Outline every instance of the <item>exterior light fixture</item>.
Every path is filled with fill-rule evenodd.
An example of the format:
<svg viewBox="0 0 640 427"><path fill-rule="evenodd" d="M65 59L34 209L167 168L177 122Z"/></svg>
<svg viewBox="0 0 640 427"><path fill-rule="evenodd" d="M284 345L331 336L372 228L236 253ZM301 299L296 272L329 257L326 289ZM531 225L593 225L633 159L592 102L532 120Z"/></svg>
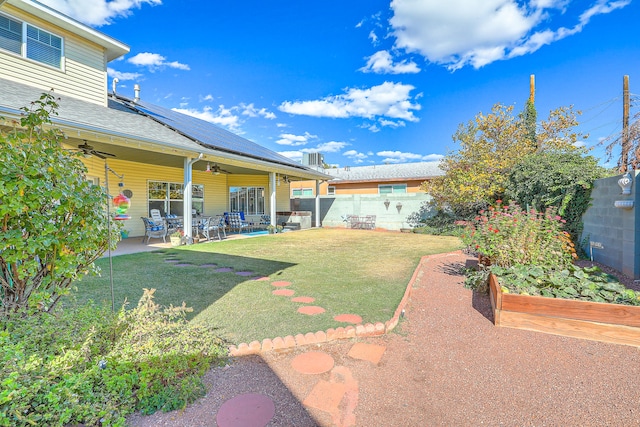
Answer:
<svg viewBox="0 0 640 427"><path fill-rule="evenodd" d="M384 202L385 207L388 211L389 204L390 206L390 202L387 198Z"/></svg>

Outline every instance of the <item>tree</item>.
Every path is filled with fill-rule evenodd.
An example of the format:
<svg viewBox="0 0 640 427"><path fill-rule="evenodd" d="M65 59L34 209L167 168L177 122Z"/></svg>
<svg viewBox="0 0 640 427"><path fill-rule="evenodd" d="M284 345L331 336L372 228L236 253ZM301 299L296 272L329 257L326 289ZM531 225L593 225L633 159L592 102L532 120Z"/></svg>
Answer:
<svg viewBox="0 0 640 427"><path fill-rule="evenodd" d="M62 133L51 125L51 115L55 115L58 105L53 95L45 93L29 107L23 107L23 117L9 131L1 130L0 136L0 316L7 316L26 308L35 311L51 312L62 295L67 294L72 283L79 275L98 271L93 262L107 250L109 242L118 242L118 226L112 226L112 236L109 240L106 210L106 195L103 190L84 179L87 170L79 158L80 154L71 152L61 147Z"/></svg>
<svg viewBox="0 0 640 427"><path fill-rule="evenodd" d="M459 150L448 153L441 162L444 175L423 183L422 189L432 196L436 209L452 211L458 217L468 217L503 196L510 170L527 155L539 151L581 151L577 143L583 135L573 130L577 125L576 114L571 107L562 107L551 112L548 119L540 123L535 133L535 143L532 142L532 127L531 120L535 115L531 105L515 118L513 114L513 107L496 104L489 115L479 114L465 125L461 124L452 139L460 146Z"/></svg>
<svg viewBox="0 0 640 427"><path fill-rule="evenodd" d="M594 181L609 174L608 170L598 165L598 160L592 156L584 156L576 152L558 152L557 151L528 154L520 163L513 167L507 181L506 196L523 207L544 211L549 207L553 206L558 208L558 214L566 220L565 229L571 236L574 243L579 240L582 230L582 217L590 204L590 196Z"/></svg>

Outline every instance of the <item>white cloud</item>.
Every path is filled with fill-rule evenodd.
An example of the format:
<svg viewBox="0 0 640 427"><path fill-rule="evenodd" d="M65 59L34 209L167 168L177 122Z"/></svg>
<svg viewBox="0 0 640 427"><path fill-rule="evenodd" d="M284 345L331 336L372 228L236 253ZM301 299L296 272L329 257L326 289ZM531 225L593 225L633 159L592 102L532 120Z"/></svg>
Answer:
<svg viewBox="0 0 640 427"><path fill-rule="evenodd" d="M349 144L345 142L335 141L329 141L331 142L322 143L312 148L304 148L299 150L291 151L285 151L277 152L280 154L291 159L298 161L302 160L303 153L331 153L340 151Z"/></svg>
<svg viewBox="0 0 640 427"><path fill-rule="evenodd" d="M554 17L564 13L569 0L531 0L527 1L511 0L450 0L446 2L439 0L392 0L391 5L394 14L390 20L396 49L403 49L408 53L417 52L430 62L444 65L452 71L468 65L479 68L492 62L531 53L543 46L579 32L587 25L593 16L609 13L628 5L632 0L596 0L596 3L581 14L577 23L571 28L562 27L554 29L550 26Z"/></svg>
<svg viewBox="0 0 640 427"><path fill-rule="evenodd" d="M131 10L135 8L140 8L145 4L154 6L163 4L161 0L40 0L40 2L77 20L88 25L99 26L106 25L112 22L114 18L121 17L125 17L131 15Z"/></svg>
<svg viewBox="0 0 640 427"><path fill-rule="evenodd" d="M285 134L280 134L280 139L275 142L281 145L297 146L306 145L313 139L317 139L317 135L312 135L307 132L303 135Z"/></svg>
<svg viewBox="0 0 640 427"><path fill-rule="evenodd" d="M107 69L107 73L109 77L113 78L117 78L119 81L136 80L140 79L143 75L139 73L121 72L116 70L109 67Z"/></svg>
<svg viewBox="0 0 640 427"><path fill-rule="evenodd" d="M396 151L381 151L376 153L376 155L384 158L382 161L385 163L404 163L414 161L436 161L442 159L444 156L436 154L425 155Z"/></svg>
<svg viewBox="0 0 640 427"><path fill-rule="evenodd" d="M318 145L313 149L307 152L318 152L322 153L333 152L338 152L348 145L350 145L344 142L334 141L323 143Z"/></svg>
<svg viewBox="0 0 640 427"><path fill-rule="evenodd" d="M407 125L404 121L394 121L381 118L378 121L379 124L384 127L389 127L393 128L404 127Z"/></svg>
<svg viewBox="0 0 640 427"><path fill-rule="evenodd" d="M410 92L415 86L399 83L385 82L383 84L366 89L360 89L352 88L347 90L345 94L327 97L323 99L308 101L283 102L279 107L281 111L292 114L320 117L342 118L359 117L372 119L379 116L416 122L420 120L413 114L413 110L420 110L421 106L411 102Z"/></svg>
<svg viewBox="0 0 640 427"><path fill-rule="evenodd" d="M364 160L368 158L369 157L367 154L359 152L355 150L349 150L341 154L346 157L349 158L352 162L356 164L360 164L364 162Z"/></svg>
<svg viewBox="0 0 640 427"><path fill-rule="evenodd" d="M276 118L275 113L269 111L265 108L257 109L252 102L251 104L245 105L247 104L240 104L240 108L243 112L240 114L252 117L256 117L260 116L271 120Z"/></svg>
<svg viewBox="0 0 640 427"><path fill-rule="evenodd" d="M200 101L202 102L209 101L213 101L214 99L213 95L209 94L205 95L206 96L201 97Z"/></svg>
<svg viewBox="0 0 640 427"><path fill-rule="evenodd" d="M205 107L201 110L181 108L174 108L171 110L181 113L207 121L226 128L236 133L240 133L239 131L240 121L238 116L233 113L233 109L228 109L223 106L225 105L220 105L218 109L215 111L210 107Z"/></svg>
<svg viewBox="0 0 640 427"><path fill-rule="evenodd" d="M368 58L366 65L358 70L367 73L371 72L379 74L399 74L416 73L420 72L420 69L415 62L406 60L400 62L394 63L391 54L385 50L377 52Z"/></svg>
<svg viewBox="0 0 640 427"><path fill-rule="evenodd" d="M147 67L152 72L166 67L184 70L190 70L190 68L187 64L183 64L176 61L166 62L166 57L156 53L142 52L128 59L127 62L142 67Z"/></svg>

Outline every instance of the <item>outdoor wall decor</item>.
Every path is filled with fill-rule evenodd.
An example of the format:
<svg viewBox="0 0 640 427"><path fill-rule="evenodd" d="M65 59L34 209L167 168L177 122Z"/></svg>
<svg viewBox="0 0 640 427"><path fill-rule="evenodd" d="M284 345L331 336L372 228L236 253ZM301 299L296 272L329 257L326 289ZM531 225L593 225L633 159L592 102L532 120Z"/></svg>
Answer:
<svg viewBox="0 0 640 427"><path fill-rule="evenodd" d="M618 185L621 187L623 196L624 195L631 195L632 179L630 175L629 172L626 172L618 181Z"/></svg>

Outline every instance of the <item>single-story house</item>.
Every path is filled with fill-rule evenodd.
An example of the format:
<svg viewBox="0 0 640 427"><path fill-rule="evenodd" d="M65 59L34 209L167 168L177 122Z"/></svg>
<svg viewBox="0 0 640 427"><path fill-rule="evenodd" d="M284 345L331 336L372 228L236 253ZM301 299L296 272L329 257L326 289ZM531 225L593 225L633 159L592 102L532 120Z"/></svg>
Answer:
<svg viewBox="0 0 640 427"><path fill-rule="evenodd" d="M64 147L83 151L88 172L87 178L100 185L109 182L108 192L112 197L124 191L131 196L130 219L124 224L130 236L143 236L145 227L139 218L149 216L150 209L158 208L163 213L185 216L185 233L189 236L192 209L209 216L229 211L242 211L250 218L268 214L275 225L276 211L288 211L290 195L288 182L324 180L329 179L324 172L310 168L205 121L145 102L137 90L133 99L118 95L116 85L108 91L107 64L129 52L127 45L38 2L29 0L0 0L0 115L3 119L0 126L8 126L21 115L20 108L27 106L44 92L52 91L58 99L59 108L52 121L65 134Z"/></svg>

